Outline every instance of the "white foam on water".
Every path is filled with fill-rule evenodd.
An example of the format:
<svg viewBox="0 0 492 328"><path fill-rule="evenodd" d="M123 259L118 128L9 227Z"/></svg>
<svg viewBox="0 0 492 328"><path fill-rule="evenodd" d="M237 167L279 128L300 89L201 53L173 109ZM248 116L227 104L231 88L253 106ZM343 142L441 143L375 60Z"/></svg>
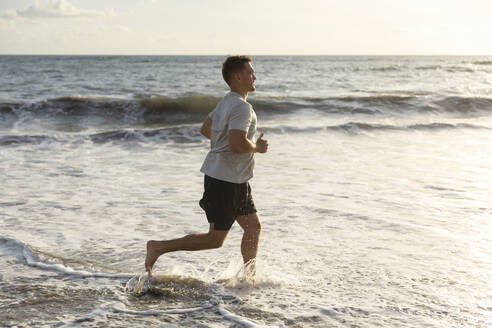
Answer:
<svg viewBox="0 0 492 328"><path fill-rule="evenodd" d="M216 305L221 304L239 304L243 301L241 298L224 290L224 284L222 281L216 282L209 282L184 274L167 274L157 273L150 277L145 274L136 275L126 282L125 289L126 292L138 296L151 292L156 294L180 296L186 298L187 296L196 297L198 296L208 300L212 304Z"/></svg>
<svg viewBox="0 0 492 328"><path fill-rule="evenodd" d="M237 315L232 313L224 308L222 305L217 305L217 309L219 312L225 319L233 322L244 327L251 328L268 327L272 327L270 326L264 326L249 320Z"/></svg>
<svg viewBox="0 0 492 328"><path fill-rule="evenodd" d="M213 289L216 295L211 297L210 302L206 302L203 306L188 308L179 308L163 310L155 310L153 309L140 311L127 309L123 302L115 302L105 303L99 306L90 313L65 324L63 327L74 327L85 321L92 321L99 317L105 317L108 312L121 313L143 316L154 316L189 313L214 308L227 320L245 327L264 327L247 319L232 313L223 307L224 302L229 304L242 302L240 298L225 292L220 284L211 284L192 277L173 275L166 275L158 274L151 278L144 274L109 273L80 270L75 269L60 263L46 262L41 260L39 256L29 246L22 242L11 238L0 238L0 251L6 255L15 257L19 260L24 260L27 265L45 270L54 271L69 275L81 277L130 278L125 287L126 291L138 294L144 293L150 290L161 282L174 280L183 282L183 284L188 285L192 288L199 286L207 287ZM235 274L236 279L241 271L240 271Z"/></svg>
<svg viewBox="0 0 492 328"><path fill-rule="evenodd" d="M210 303L203 306L190 308L180 308L164 310L151 310L139 311L126 309L125 305L122 303L116 303L111 307L112 311L116 312L129 314L146 316L153 315L159 315L180 314L200 311L214 307Z"/></svg>
<svg viewBox="0 0 492 328"><path fill-rule="evenodd" d="M106 303L94 309L91 313L64 324L62 327L75 327L80 325L80 323L87 321L92 321L96 318L101 316L105 317L108 312L114 312L111 309L113 305L112 303Z"/></svg>
<svg viewBox="0 0 492 328"><path fill-rule="evenodd" d="M210 283L194 278L187 276L172 274L155 274L151 279L146 275L138 275L129 280L125 287L126 291L138 295L151 291L156 291L160 285L177 283L186 286L186 288L196 290L202 288L204 293L210 296L209 302L205 305L200 307L185 309L157 310L136 311L123 308L119 305L112 310L128 314L141 315L154 315L177 314L203 310L211 308L215 308L221 315L225 319L243 327L266 327L236 314L225 308L224 306L233 306L242 303L242 299L235 295L225 292L224 287L230 288L232 283L234 290L241 290L255 288L254 284L239 277L240 270L232 278L219 281L216 283Z"/></svg>
<svg viewBox="0 0 492 328"><path fill-rule="evenodd" d="M264 288L278 288L290 285L299 280L294 276L286 272L279 271L268 263L266 263L260 259L256 260L251 264L256 268L255 273L251 272L251 268L248 264L244 265L241 257L237 256L231 256L228 266L219 274L216 282L227 288L233 289Z"/></svg>
<svg viewBox="0 0 492 328"><path fill-rule="evenodd" d="M189 308L179 308L163 310L144 310L140 311L127 309L125 304L122 302L111 302L102 304L96 308L90 313L67 323L62 327L72 327L77 326L81 323L87 321L92 321L99 317L106 317L106 314L111 313L121 313L140 316L158 316L165 315L182 314L207 310L212 308L216 308L223 318L243 327L250 328L272 327L263 325L257 323L235 314L224 308L221 304L215 305L208 303L202 306Z"/></svg>
<svg viewBox="0 0 492 328"><path fill-rule="evenodd" d="M39 255L34 252L29 246L22 242L11 238L0 238L0 251L6 255L15 257L21 261L25 261L27 265L45 270L54 271L69 275L83 277L91 277L110 278L127 279L133 277L133 274L123 273L111 273L81 270L77 270L63 264L50 261L44 261L40 259Z"/></svg>

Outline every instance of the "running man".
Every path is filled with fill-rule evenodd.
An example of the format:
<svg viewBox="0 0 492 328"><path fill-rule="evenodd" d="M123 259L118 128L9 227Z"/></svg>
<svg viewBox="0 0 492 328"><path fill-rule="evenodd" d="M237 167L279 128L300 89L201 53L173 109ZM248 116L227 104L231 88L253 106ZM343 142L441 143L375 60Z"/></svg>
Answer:
<svg viewBox="0 0 492 328"><path fill-rule="evenodd" d="M187 235L177 239L158 241L151 240L147 242L147 252L145 262L145 268L151 278L153 265L162 254L178 251L194 251L220 248L223 244L233 223L237 221L244 231L241 244L241 251L245 265L251 273L255 272L254 263L257 253L261 226L253 200L250 186L248 182L253 176L254 160L254 153L266 153L268 148L268 141L263 139L263 132L254 143L253 138L256 132L257 118L252 106L247 101L248 93L256 91L255 84L256 77L252 64L252 58L247 56L231 56L226 59L222 67L222 74L231 91L224 96L202 125L201 132L204 136L211 140L211 149L207 155L201 168L204 175L204 194L199 203L206 214L207 219L210 225L208 233Z"/></svg>

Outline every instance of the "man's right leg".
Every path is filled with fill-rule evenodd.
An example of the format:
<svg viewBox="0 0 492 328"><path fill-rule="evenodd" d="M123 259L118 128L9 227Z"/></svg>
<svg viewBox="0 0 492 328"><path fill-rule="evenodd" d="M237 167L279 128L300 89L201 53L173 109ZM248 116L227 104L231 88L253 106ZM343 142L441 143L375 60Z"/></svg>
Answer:
<svg viewBox="0 0 492 328"><path fill-rule="evenodd" d="M257 213L252 213L245 216L241 216L236 219L238 223L244 231L241 244L241 251L246 270L250 276L255 276L256 269L256 265L255 260L257 255L260 235L261 231L261 224Z"/></svg>
<svg viewBox="0 0 492 328"><path fill-rule="evenodd" d="M194 251L218 248L221 247L228 234L229 230L214 230L214 223L210 223L210 228L208 233L202 234L191 234L178 239L158 241L151 240L147 242L147 253L145 263L145 268L149 275L152 276L152 268L157 259L163 254L176 251Z"/></svg>

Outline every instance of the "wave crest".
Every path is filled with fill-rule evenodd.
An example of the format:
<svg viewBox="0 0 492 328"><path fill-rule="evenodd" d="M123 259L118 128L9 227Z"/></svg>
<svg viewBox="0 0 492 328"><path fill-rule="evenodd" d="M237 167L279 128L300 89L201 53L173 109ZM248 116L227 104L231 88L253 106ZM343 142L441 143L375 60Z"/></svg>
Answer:
<svg viewBox="0 0 492 328"><path fill-rule="evenodd" d="M136 99L115 99L96 97L71 96L36 102L0 103L0 127L9 128L25 128L40 127L55 130L77 132L92 127L110 127L114 130L151 125L173 125L201 123L221 98L208 95L186 95L175 98L155 95ZM348 116L357 115L374 116L427 114L472 117L491 115L492 111L492 98L452 96L448 97L424 96L416 94L377 94L368 96L347 96L318 98L308 97L272 97L252 96L248 99L262 116L271 117L306 109L313 109L329 115L341 115ZM32 137L30 142L36 142L36 138ZM4 143L11 142L4 138Z"/></svg>
<svg viewBox="0 0 492 328"><path fill-rule="evenodd" d="M197 113L202 114L206 114L211 111L220 100L218 97L203 95L194 95L175 98L154 95L140 100L140 104L150 111L165 112L173 111L174 112Z"/></svg>
<svg viewBox="0 0 492 328"><path fill-rule="evenodd" d="M473 64L478 65L492 65L492 61L488 60L484 60L486 61L477 61L473 62Z"/></svg>

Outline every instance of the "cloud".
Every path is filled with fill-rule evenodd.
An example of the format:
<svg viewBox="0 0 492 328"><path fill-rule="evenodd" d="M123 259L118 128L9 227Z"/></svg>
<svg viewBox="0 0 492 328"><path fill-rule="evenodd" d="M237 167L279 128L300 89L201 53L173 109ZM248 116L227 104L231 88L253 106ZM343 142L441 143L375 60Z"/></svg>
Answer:
<svg viewBox="0 0 492 328"><path fill-rule="evenodd" d="M102 16L107 16L112 17L116 15L113 9L107 9L104 11L89 10L77 8L65 0L49 0L46 2L42 2L36 1L36 3L24 9L20 9L8 12L2 15L2 17L9 18L14 18L19 17L35 19L36 18L74 18L79 17Z"/></svg>

